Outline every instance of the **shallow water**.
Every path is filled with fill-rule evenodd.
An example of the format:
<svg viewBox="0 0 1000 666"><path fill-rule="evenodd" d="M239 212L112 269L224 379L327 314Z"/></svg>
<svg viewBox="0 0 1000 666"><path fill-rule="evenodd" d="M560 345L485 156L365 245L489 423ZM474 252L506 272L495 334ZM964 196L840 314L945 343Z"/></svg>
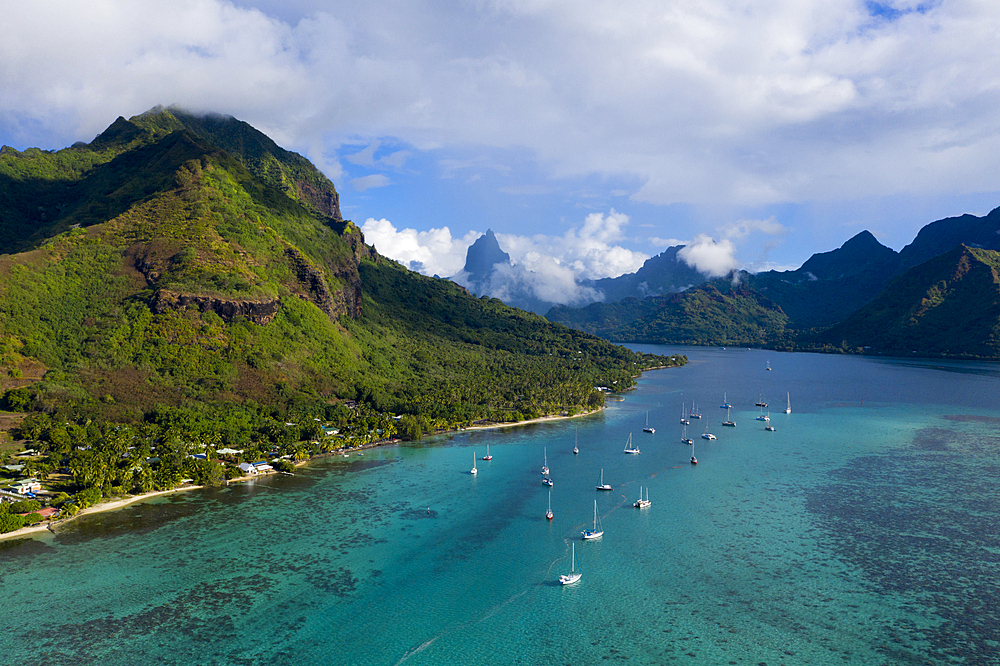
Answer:
<svg viewBox="0 0 1000 666"><path fill-rule="evenodd" d="M0 594L8 602L0 620L0 652L11 661L56 664L456 664L577 664L619 660L634 664L983 664L1000 662L998 493L997 487L1000 367L992 364L925 362L739 350L639 347L687 353L692 362L683 368L648 372L634 391L599 415L510 429L468 432L314 462L296 474L217 489L185 492L82 518L36 538L0 542ZM693 399L705 418L689 427L699 465L688 464L691 448L679 442L681 405ZM569 570L569 543L575 539L580 583L560 587L557 576ZM605 534L598 542L580 542L580 531L592 524L595 498ZM551 523L544 518L549 494L538 473L545 454L554 479ZM765 432L754 403L767 399L775 432ZM643 453L637 457L621 453L630 432ZM641 487L649 489L650 509L634 509ZM723 392L738 427L724 428ZM494 459L467 473L489 444ZM601 469L614 492L595 492ZM647 410L655 435L641 432ZM718 442L699 438L706 424ZM794 413L783 414L788 392Z"/></svg>

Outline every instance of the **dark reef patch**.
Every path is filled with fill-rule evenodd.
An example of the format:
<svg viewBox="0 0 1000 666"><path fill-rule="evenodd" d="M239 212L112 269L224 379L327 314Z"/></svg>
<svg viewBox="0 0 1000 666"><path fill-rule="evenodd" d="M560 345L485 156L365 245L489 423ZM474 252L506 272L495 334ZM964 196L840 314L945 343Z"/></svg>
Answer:
<svg viewBox="0 0 1000 666"><path fill-rule="evenodd" d="M859 569L873 592L905 598L904 608L930 620L920 625L900 619L889 628L888 643L878 649L894 663L936 663L997 664L1000 638L1000 498L995 481L1000 475L1000 467L993 453L1000 447L1000 438L938 428L926 428L915 433L911 447L880 456L867 456L833 472L830 483L807 492L807 509L816 516L826 532L829 547L846 562ZM944 417L952 421L987 422L978 418ZM917 662L913 655L923 655Z"/></svg>

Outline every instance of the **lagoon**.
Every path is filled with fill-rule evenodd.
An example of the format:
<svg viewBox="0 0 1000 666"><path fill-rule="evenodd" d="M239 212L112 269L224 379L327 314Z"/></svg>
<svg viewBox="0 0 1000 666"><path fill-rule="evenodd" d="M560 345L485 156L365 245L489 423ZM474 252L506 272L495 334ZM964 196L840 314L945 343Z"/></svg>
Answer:
<svg viewBox="0 0 1000 666"><path fill-rule="evenodd" d="M1000 367L996 364L782 353L761 350L634 346L644 351L688 354L688 366L645 373L636 389L593 416L506 429L467 431L343 457L320 458L289 476L171 495L78 519L37 537L0 542L0 651L9 661L60 664L573 664L618 661L633 664L983 664L1000 662L1000 496L996 483L1000 449ZM704 417L688 426L699 465L689 465L691 447L681 443L680 411L694 400ZM559 574L568 572L572 539L583 578L571 587L558 585ZM578 540L592 521L595 498L606 535L596 543ZM552 471L552 522L545 519L549 489L540 482L544 450ZM769 402L772 433L757 418L759 398ZM724 428L723 394L731 404L736 428ZM651 508L633 509L640 487L648 488ZM638 457L621 452L630 433L643 452ZM615 491L596 493L601 468ZM656 434L642 433L647 411ZM699 438L706 425L718 441ZM480 461L488 443L493 461ZM782 413L790 394L793 413ZM474 453L479 474L470 475Z"/></svg>

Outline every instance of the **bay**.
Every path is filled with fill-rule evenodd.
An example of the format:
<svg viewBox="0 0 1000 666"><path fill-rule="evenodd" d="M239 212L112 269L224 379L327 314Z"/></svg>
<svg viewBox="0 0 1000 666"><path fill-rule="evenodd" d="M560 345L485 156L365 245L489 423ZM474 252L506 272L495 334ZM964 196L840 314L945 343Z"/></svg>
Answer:
<svg viewBox="0 0 1000 666"><path fill-rule="evenodd" d="M178 493L76 520L36 538L0 541L0 652L10 660L63 664L524 664L601 662L715 664L984 664L1000 662L998 478L1000 368L996 364L783 353L756 350L635 346L641 350L689 355L687 367L645 373L638 387L597 415L514 428L467 431L310 463L291 477L274 477L221 488ZM680 442L682 406L693 400L705 418L688 426L699 465L689 465L691 447ZM606 535L594 543L578 539L592 521L595 498ZM582 580L561 587L573 540ZM541 483L543 455L552 471L552 522L544 519L550 490ZM633 509L641 488L648 488L651 508ZM723 397L731 403L735 428L724 427ZM595 491L602 468L613 492ZM642 454L622 454L630 433ZM755 418L769 410L774 432ZM642 433L647 412L656 434ZM706 426L719 440L699 438Z"/></svg>

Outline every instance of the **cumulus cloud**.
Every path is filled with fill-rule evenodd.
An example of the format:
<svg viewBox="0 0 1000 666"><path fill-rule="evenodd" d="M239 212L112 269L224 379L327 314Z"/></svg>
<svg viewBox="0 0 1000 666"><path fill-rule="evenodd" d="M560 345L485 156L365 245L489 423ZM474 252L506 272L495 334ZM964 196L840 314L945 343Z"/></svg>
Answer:
<svg viewBox="0 0 1000 666"><path fill-rule="evenodd" d="M609 213L589 213L579 228L573 227L560 236L541 234L526 236L511 234L497 234L497 238L515 263L522 263L532 270L541 257L550 258L560 265L570 267L580 279L597 279L605 277L614 277L637 270L650 255L631 250L619 244L624 238L624 228L629 222L629 216L611 209Z"/></svg>
<svg viewBox="0 0 1000 666"><path fill-rule="evenodd" d="M497 264L487 285L473 285L483 292L510 303L518 303L526 298L537 300L547 304L584 305L602 299L602 295L595 289L582 285L577 281L578 277L571 267L561 263L553 258L535 254L524 263L513 265Z"/></svg>
<svg viewBox="0 0 1000 666"><path fill-rule="evenodd" d="M719 277L739 267L739 262L736 257L736 246L728 239L716 240L705 234L699 234L692 242L679 250L678 257L697 270L712 277Z"/></svg>
<svg viewBox="0 0 1000 666"><path fill-rule="evenodd" d="M649 256L615 244L624 237L623 231L629 220L627 215L611 210L608 214L594 213L587 215L579 229L574 226L561 236L496 234L500 247L511 256L511 266L498 265L488 285L473 285L462 271L468 247L483 233L472 230L460 239L453 238L448 227L424 232L408 229L399 230L387 220L369 218L361 228L367 241L375 244L379 252L427 275L451 276L459 283L504 300L520 295L541 301L574 305L601 300L601 293L581 283L585 280L616 276L637 270Z"/></svg>
<svg viewBox="0 0 1000 666"><path fill-rule="evenodd" d="M368 218L361 229L367 243L374 245L380 254L391 258L414 270L426 275L452 276L460 272L464 266L468 248L481 234L475 231L471 231L461 238L453 238L450 229L446 227L424 231L409 229L398 230L389 220Z"/></svg>
<svg viewBox="0 0 1000 666"><path fill-rule="evenodd" d="M320 1L230 0L103 0L97 5L66 0L8 3L0 17L0 132L10 140L36 141L43 134L55 148L98 133L119 113L137 113L160 103L233 113L277 139L336 167L340 148L388 136L421 150L473 146L527 149L549 177L627 174L640 183L632 198L653 204L723 202L746 205L897 194L993 191L1000 165L1000 59L1000 7L997 3L833 0L820 3L785 0L752 4L718 0L636 0L616 5L596 0L492 0L456 5L437 1L346 0L333 4ZM382 157L384 169L403 164L406 154Z"/></svg>

